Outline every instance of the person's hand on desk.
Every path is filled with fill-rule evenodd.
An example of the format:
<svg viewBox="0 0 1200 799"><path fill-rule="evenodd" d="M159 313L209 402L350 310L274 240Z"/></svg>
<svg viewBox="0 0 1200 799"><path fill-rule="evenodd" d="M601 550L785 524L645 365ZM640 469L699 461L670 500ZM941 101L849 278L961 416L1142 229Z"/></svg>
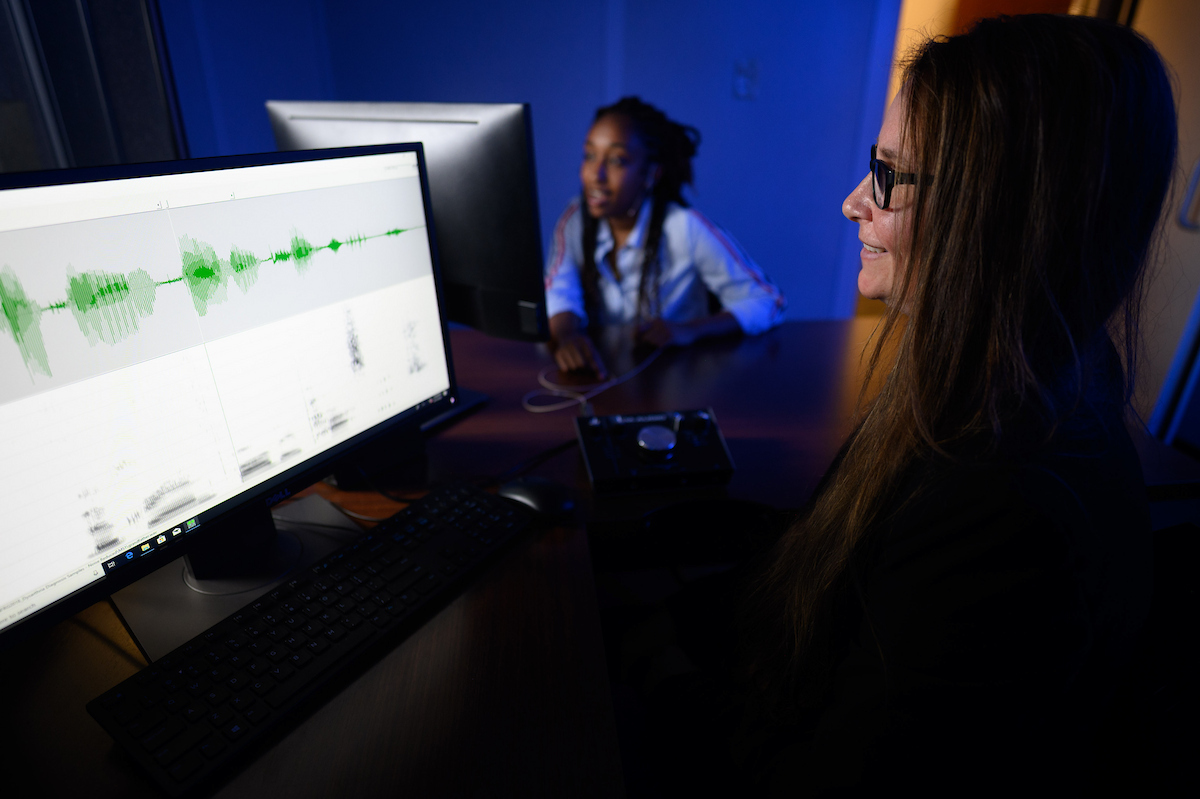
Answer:
<svg viewBox="0 0 1200 799"><path fill-rule="evenodd" d="M554 315L549 321L551 337L550 345L558 368L564 371L574 372L589 370L595 373L598 379L603 380L608 377L606 368L593 342L583 330L580 318L573 313L565 312Z"/></svg>
<svg viewBox="0 0 1200 799"><path fill-rule="evenodd" d="M688 346L703 338L728 335L741 332L741 328L735 317L729 311L723 311L717 314L690 322L680 323L672 322L659 318L642 323L636 333L636 341L658 348L681 346Z"/></svg>

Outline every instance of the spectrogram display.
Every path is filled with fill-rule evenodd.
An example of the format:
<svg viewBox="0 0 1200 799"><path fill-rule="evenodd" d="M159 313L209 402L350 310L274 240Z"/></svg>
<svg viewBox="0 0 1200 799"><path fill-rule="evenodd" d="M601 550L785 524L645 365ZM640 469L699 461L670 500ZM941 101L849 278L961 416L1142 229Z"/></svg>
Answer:
<svg viewBox="0 0 1200 799"><path fill-rule="evenodd" d="M211 305L226 301L231 280L245 294L256 284L262 265L290 264L302 278L313 259L324 253L335 256L340 250L361 248L373 240L397 236L418 228L397 227L371 235L358 234L316 245L295 231L286 246L261 255L233 245L226 255L219 254L213 245L185 234L179 237L180 274L157 281L141 268L123 274L100 271L77 272L67 268L62 298L43 303L30 298L17 275L7 265L0 269L0 331L11 337L30 373L53 374L40 327L43 315L68 312L74 317L80 332L93 345L102 342L110 345L138 333L140 320L153 314L158 289L176 284L187 290L197 314L206 317Z"/></svg>

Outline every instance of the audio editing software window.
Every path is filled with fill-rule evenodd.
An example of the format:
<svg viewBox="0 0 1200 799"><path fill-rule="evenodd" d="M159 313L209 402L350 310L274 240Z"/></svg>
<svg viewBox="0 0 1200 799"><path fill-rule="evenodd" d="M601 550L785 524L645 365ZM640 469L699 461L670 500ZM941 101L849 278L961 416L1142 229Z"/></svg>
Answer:
<svg viewBox="0 0 1200 799"><path fill-rule="evenodd" d="M204 511L401 412L445 394L449 381L415 153L405 152L0 192L0 439L5 457L0 462L0 628L195 526Z"/></svg>

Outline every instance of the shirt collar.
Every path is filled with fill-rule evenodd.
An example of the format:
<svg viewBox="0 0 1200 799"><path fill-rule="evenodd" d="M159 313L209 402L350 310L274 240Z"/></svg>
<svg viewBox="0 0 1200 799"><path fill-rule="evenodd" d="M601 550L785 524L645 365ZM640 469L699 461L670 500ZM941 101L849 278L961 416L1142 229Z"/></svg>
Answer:
<svg viewBox="0 0 1200 799"><path fill-rule="evenodd" d="M641 205L635 226L625 244L626 248L640 249L646 233L653 204L650 198L646 198ZM611 230L608 224L604 222L598 226L596 254L598 260L602 258L612 249L614 242Z"/></svg>

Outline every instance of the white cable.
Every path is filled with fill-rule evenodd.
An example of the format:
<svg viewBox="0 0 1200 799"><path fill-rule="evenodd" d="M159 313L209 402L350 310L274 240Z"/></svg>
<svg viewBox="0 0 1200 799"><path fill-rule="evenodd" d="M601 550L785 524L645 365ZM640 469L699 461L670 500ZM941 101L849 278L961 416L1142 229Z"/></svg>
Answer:
<svg viewBox="0 0 1200 799"><path fill-rule="evenodd" d="M548 375L553 371L557 371L557 367L547 367L539 372L538 381L544 389L529 392L522 399L522 406L531 413L545 413L557 411L577 405L585 405L588 401L601 393L630 379L649 366L663 352L661 348L654 351L638 365L624 374L600 383L584 386L569 387L550 381ZM541 405L531 404L532 398L539 397L567 397L567 401Z"/></svg>

